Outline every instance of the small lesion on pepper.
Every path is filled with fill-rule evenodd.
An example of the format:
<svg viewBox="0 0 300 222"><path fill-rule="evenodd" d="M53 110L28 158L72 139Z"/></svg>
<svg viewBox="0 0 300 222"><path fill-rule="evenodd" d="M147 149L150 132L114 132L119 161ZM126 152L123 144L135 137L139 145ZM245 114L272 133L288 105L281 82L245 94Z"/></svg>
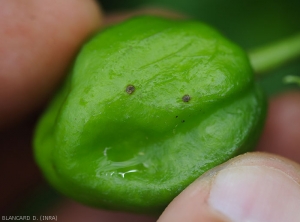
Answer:
<svg viewBox="0 0 300 222"><path fill-rule="evenodd" d="M182 99L183 102L189 102L191 98L188 94L187 94L183 96Z"/></svg>
<svg viewBox="0 0 300 222"><path fill-rule="evenodd" d="M135 86L131 85L129 85L126 87L126 91L128 94L132 94L135 90Z"/></svg>

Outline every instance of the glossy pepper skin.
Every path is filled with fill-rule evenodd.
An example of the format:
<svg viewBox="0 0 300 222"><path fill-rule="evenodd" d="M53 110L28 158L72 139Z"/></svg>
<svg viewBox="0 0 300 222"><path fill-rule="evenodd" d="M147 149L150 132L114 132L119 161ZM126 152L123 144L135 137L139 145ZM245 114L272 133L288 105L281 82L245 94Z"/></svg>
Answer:
<svg viewBox="0 0 300 222"><path fill-rule="evenodd" d="M37 128L34 142L36 159L49 182L63 193L79 201L92 206L111 209L133 211L143 213L160 213L176 195L207 170L226 161L232 157L250 150L255 145L262 128L266 108L264 96L254 83L253 74L247 56L243 50L225 38L211 27L196 21L176 21L155 17L145 16L131 19L121 24L108 28L95 36L83 46L66 81L42 117Z"/></svg>

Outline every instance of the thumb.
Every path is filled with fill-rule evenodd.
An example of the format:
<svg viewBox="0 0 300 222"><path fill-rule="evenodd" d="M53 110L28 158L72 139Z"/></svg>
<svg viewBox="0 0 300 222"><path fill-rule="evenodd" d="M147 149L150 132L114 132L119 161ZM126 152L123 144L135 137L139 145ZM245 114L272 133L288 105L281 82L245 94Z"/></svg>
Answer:
<svg viewBox="0 0 300 222"><path fill-rule="evenodd" d="M179 196L174 199L161 216L158 221L161 222L173 221L171 222L188 221L193 222L200 221L215 222L228 221L241 222L245 221L250 222L259 222L300 221L300 214L299 210L300 202L300 166L292 161L273 155L261 153L250 153L235 158L224 164L206 173L184 190Z"/></svg>

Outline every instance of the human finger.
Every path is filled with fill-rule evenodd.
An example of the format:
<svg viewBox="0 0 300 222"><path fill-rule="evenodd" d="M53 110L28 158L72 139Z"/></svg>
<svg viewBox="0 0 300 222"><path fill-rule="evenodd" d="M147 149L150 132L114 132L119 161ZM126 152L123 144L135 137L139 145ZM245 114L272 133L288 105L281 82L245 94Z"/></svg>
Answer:
<svg viewBox="0 0 300 222"><path fill-rule="evenodd" d="M35 0L22 1L14 0L2 0L0 10L0 37L1 35L0 50L0 129L1 129L23 118L46 101L56 88L59 83L65 75L70 64L79 48L86 38L99 28L101 21L101 13L99 8L94 0L67 0L61 1L43 0L45 1Z"/></svg>
<svg viewBox="0 0 300 222"><path fill-rule="evenodd" d="M217 222L240 222L245 221L270 222L293 221L300 221L300 214L299 210L300 202L300 166L296 163L282 157L263 153L249 153L235 158L226 163L211 170L206 173L188 187L171 202L157 222L171 222L187 221L194 222L198 221Z"/></svg>
<svg viewBox="0 0 300 222"><path fill-rule="evenodd" d="M267 118L264 131L261 138L257 148L259 151L263 151L278 154L293 160L300 163L300 91L290 91L276 96L270 100Z"/></svg>

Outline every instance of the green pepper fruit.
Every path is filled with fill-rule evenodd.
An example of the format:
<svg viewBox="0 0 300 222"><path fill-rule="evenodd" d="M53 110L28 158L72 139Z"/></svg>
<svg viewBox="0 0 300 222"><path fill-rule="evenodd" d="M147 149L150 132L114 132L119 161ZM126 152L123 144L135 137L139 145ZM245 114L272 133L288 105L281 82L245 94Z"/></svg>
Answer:
<svg viewBox="0 0 300 222"><path fill-rule="evenodd" d="M76 60L71 73L43 116L38 125L34 142L36 159L50 183L63 193L79 201L92 206L111 209L133 211L143 213L157 213L162 211L175 196L207 170L253 148L261 131L266 108L264 96L254 83L253 72L245 52L239 47L229 41L211 27L196 21L177 21L148 16L134 18L112 27L108 28L95 36L83 46Z"/></svg>

